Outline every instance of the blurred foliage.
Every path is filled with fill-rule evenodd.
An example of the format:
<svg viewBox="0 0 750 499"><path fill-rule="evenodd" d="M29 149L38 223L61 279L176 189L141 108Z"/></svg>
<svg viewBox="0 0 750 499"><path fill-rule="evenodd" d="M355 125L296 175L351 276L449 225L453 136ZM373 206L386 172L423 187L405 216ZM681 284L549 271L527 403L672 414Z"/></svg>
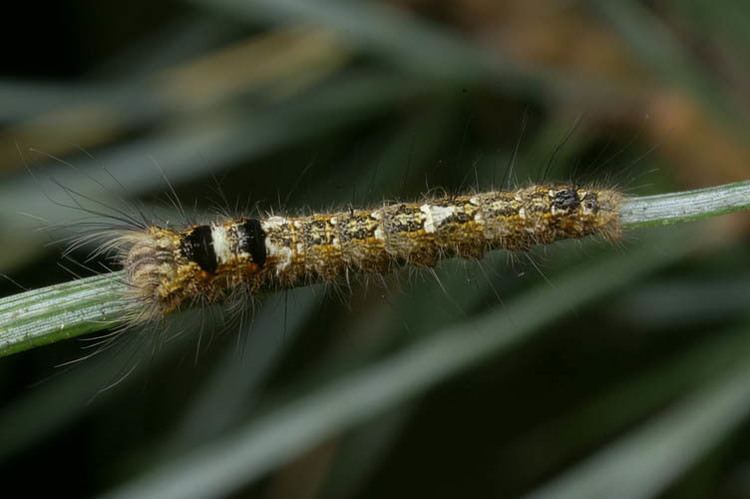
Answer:
<svg viewBox="0 0 750 499"><path fill-rule="evenodd" d="M547 497L747 497L750 493L748 328L747 217L731 216L675 231L639 230L613 249L598 241L557 245L529 255L493 254L480 264L448 261L433 274L409 272L336 290L313 287L258 300L251 325L227 326L213 314L179 319L205 323L201 334L133 333L100 352L94 338L65 342L0 359L0 475L7 490L80 496L114 493L118 497L505 497L529 494ZM61 260L65 240L85 226L67 188L92 205L120 206L133 198L153 206L165 205L166 176L184 203L209 212L215 205L298 212L420 196L433 188L457 193L549 178L619 186L628 193L647 194L747 179L750 168L750 65L750 4L728 1L579 2L467 0L314 1L308 0L234 0L114 4L77 0L43 8L9 6L0 101L0 272L29 289L101 270L106 261L87 259L88 247ZM2 294L18 292L9 279Z"/></svg>

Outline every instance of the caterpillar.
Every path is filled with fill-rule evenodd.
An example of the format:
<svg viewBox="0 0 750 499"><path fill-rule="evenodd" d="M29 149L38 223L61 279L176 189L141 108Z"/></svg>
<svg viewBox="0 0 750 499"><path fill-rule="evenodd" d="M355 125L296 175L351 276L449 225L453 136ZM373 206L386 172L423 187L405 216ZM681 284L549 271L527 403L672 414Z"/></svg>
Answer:
<svg viewBox="0 0 750 499"><path fill-rule="evenodd" d="M493 191L464 195L436 197L418 202L387 203L372 209L350 209L343 211L296 216L269 215L263 218L227 217L205 224L194 224L179 228L151 225L122 233L111 243L125 272L129 297L142 305L134 322L148 321L200 303L219 303L246 292L254 295L261 292L345 279L352 273L382 274L403 266L432 267L443 258L456 257L476 259L493 250L525 251L536 245L542 245L565 239L577 239L593 235L615 240L621 233L619 214L622 195L614 190L589 188L563 184L540 184L508 191Z"/></svg>

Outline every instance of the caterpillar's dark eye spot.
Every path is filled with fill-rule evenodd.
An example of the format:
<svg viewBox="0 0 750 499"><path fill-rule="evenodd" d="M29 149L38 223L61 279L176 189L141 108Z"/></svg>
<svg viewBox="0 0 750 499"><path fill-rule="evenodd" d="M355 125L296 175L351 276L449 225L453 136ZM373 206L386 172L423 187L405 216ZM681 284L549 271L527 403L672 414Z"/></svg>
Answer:
<svg viewBox="0 0 750 499"><path fill-rule="evenodd" d="M580 200L577 191L574 189L570 188L557 191L555 194L552 203L553 207L559 210L567 210L576 209L580 204Z"/></svg>
<svg viewBox="0 0 750 499"><path fill-rule="evenodd" d="M187 259L196 263L203 270L210 273L215 273L218 267L217 259L213 245L212 235L210 226L206 225L201 225L194 228L183 237L180 242L180 248L182 253Z"/></svg>
<svg viewBox="0 0 750 499"><path fill-rule="evenodd" d="M598 198L597 193L589 192L583 197L582 204L585 211L589 213L597 213L599 209Z"/></svg>

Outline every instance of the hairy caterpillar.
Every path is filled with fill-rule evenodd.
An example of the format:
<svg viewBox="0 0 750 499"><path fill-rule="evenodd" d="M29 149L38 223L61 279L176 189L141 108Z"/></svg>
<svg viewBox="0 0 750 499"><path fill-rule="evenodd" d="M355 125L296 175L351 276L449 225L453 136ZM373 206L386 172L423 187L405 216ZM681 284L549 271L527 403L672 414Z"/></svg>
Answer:
<svg viewBox="0 0 750 499"><path fill-rule="evenodd" d="M510 191L493 191L468 195L433 198L419 203L394 203L367 210L359 209L294 217L273 215L262 218L229 218L202 225L193 225L180 229L151 225L123 233L111 242L125 271L130 298L142 304L133 322L145 322L196 304L221 302L241 294L294 287L319 282L333 282L352 273L384 273L400 266L430 267L446 257L480 258L485 252L496 249L526 250L535 245L598 234L611 240L620 235L619 211L622 196L614 190L584 188L572 185L549 184L531 186Z"/></svg>

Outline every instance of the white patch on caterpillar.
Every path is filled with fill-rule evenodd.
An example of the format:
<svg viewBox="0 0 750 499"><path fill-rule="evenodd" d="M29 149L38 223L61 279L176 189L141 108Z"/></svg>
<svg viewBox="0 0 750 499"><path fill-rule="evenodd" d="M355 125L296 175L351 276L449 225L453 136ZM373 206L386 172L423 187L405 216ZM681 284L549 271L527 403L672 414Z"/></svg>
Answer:
<svg viewBox="0 0 750 499"><path fill-rule="evenodd" d="M436 206L425 204L420 207L420 211L425 214L424 230L428 233L434 233L437 229L444 221L455 213L455 207L451 206L443 207L445 206Z"/></svg>
<svg viewBox="0 0 750 499"><path fill-rule="evenodd" d="M262 227L264 231L266 231L280 228L289 221L286 218L279 216L272 216L263 221L262 222Z"/></svg>
<svg viewBox="0 0 750 499"><path fill-rule="evenodd" d="M380 222L373 234L376 239L381 240L386 240L385 233L382 226L382 219L383 217L381 211L374 211L369 215L374 219Z"/></svg>
<svg viewBox="0 0 750 499"><path fill-rule="evenodd" d="M476 211L476 212L473 218L476 223L482 225L484 224L483 214L481 209ZM481 207L482 203L480 198L477 196L473 196L469 199L469 203L474 206L478 206Z"/></svg>
<svg viewBox="0 0 750 499"><path fill-rule="evenodd" d="M328 222L325 226L325 234L326 240L330 240L332 245L338 247L339 245L339 239L334 235L338 232L335 231L336 219L337 218L333 217L328 220Z"/></svg>
<svg viewBox="0 0 750 499"><path fill-rule="evenodd" d="M225 227L222 225L210 224L213 247L216 257L219 264L230 262L234 256L232 250L233 245Z"/></svg>
<svg viewBox="0 0 750 499"><path fill-rule="evenodd" d="M275 245L271 242L270 238L266 238L266 245L267 255L277 260L277 274L289 267L292 261L292 250L288 247L280 247Z"/></svg>
<svg viewBox="0 0 750 499"><path fill-rule="evenodd" d="M237 233L239 235L236 247L237 256L241 258L251 258L251 255L242 249L247 245L248 239L247 235L243 230Z"/></svg>
<svg viewBox="0 0 750 499"><path fill-rule="evenodd" d="M340 239L335 235L332 238L332 244L336 247L340 247ZM331 217L329 220L330 225L335 228L337 226L338 222L338 221L337 217ZM337 233L338 232L334 231L333 234Z"/></svg>
<svg viewBox="0 0 750 499"><path fill-rule="evenodd" d="M296 254L299 255L304 255L305 253L305 245L303 241L299 239L296 245ZM299 235L299 230L303 229L302 228L302 224L299 220L295 221L292 224L295 229L295 233Z"/></svg>
<svg viewBox="0 0 750 499"><path fill-rule="evenodd" d="M267 235L265 241L267 256L278 261L275 273L279 274L291 265L292 261L292 252L291 248L274 244L271 237L267 234L276 230L281 230L288 221L285 217L273 216L260 223L263 230Z"/></svg>

